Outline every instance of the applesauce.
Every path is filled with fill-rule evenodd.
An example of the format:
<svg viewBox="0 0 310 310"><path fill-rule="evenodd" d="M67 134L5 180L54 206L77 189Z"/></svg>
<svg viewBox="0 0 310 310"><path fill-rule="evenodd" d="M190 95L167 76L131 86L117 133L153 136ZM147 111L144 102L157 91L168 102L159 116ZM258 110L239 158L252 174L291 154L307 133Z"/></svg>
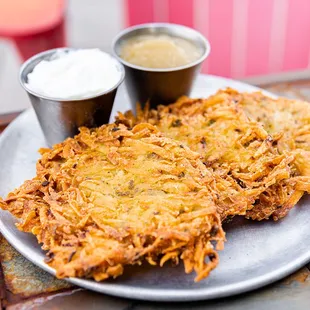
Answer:
<svg viewBox="0 0 310 310"><path fill-rule="evenodd" d="M146 35L139 35L125 41L122 45L120 51L120 57L130 63L141 67L150 68L173 68L183 66L198 60L202 55L203 51L193 43L188 40L168 35L155 35L150 34Z"/></svg>

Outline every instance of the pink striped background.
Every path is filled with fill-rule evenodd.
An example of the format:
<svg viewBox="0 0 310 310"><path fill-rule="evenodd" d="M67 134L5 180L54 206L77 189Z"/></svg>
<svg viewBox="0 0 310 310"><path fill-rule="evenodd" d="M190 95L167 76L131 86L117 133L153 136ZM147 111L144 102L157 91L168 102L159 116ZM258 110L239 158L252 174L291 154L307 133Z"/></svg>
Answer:
<svg viewBox="0 0 310 310"><path fill-rule="evenodd" d="M203 65L203 72L219 75L238 78L246 76L252 76L301 69L310 68L310 0L125 0L127 26L149 22L169 22L181 24L195 28L201 32L209 39L212 48L211 55Z"/></svg>

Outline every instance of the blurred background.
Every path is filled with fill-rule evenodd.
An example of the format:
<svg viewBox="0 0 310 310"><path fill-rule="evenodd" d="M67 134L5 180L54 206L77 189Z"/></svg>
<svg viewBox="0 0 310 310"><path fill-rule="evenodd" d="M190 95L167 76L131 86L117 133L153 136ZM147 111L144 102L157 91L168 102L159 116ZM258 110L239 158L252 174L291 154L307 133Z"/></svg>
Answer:
<svg viewBox="0 0 310 310"><path fill-rule="evenodd" d="M61 46L84 47L98 47L106 51L111 52L111 43L115 35L124 28L132 25L149 22L168 22L177 23L196 28L208 38L211 44L211 54L203 66L203 72L222 76L251 81L256 77L293 72L307 72L310 67L310 17L310 0L70 0L0 0L0 113L22 110L30 105L27 98L18 81L18 71L21 63L32 55L44 50Z"/></svg>

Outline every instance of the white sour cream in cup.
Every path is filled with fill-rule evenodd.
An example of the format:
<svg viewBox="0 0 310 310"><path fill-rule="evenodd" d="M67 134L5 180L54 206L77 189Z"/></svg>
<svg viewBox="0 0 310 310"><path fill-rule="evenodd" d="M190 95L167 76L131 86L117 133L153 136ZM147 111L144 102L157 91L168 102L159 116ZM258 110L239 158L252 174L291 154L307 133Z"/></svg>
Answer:
<svg viewBox="0 0 310 310"><path fill-rule="evenodd" d="M30 90L42 96L61 99L81 99L98 95L113 88L119 82L122 77L122 73L119 67L119 63L110 55L98 49L78 49L80 50L62 51L56 52L50 60L44 60L37 64L31 73L28 73L26 87Z"/></svg>

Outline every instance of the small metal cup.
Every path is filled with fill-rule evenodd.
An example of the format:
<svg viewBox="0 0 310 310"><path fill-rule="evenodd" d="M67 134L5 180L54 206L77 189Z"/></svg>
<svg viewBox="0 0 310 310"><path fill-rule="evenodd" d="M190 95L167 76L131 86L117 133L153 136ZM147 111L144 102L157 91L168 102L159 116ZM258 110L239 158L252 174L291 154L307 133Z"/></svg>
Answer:
<svg viewBox="0 0 310 310"><path fill-rule="evenodd" d="M150 103L151 107L155 107L159 104L170 104L183 95L189 95L196 77L197 77L202 63L210 53L210 45L205 37L194 29L180 25L165 23L149 23L128 28L121 32L115 39L113 43L113 49L115 57L124 65L126 73L125 83L131 100L132 108L135 112L136 104L139 102L143 107L148 100ZM120 57L121 46L129 39L141 35L151 35L149 34L168 35L185 39L196 45L201 51L201 56L198 60L183 66L172 68L148 68L137 66L126 61Z"/></svg>
<svg viewBox="0 0 310 310"><path fill-rule="evenodd" d="M37 93L28 88L26 84L28 74L32 72L35 66L42 60L50 60L56 52L61 51L67 52L75 49L65 48L60 48L43 52L36 55L31 58L23 64L20 70L20 83L27 92L40 124L46 140L47 144L51 146L62 141L68 137L72 137L78 133L78 128L82 126L95 127L108 123L113 106L114 101L118 87L123 81L125 74L123 66L119 63L118 69L121 73L121 77L119 81L114 87L95 96L79 99L72 99L50 98Z"/></svg>

